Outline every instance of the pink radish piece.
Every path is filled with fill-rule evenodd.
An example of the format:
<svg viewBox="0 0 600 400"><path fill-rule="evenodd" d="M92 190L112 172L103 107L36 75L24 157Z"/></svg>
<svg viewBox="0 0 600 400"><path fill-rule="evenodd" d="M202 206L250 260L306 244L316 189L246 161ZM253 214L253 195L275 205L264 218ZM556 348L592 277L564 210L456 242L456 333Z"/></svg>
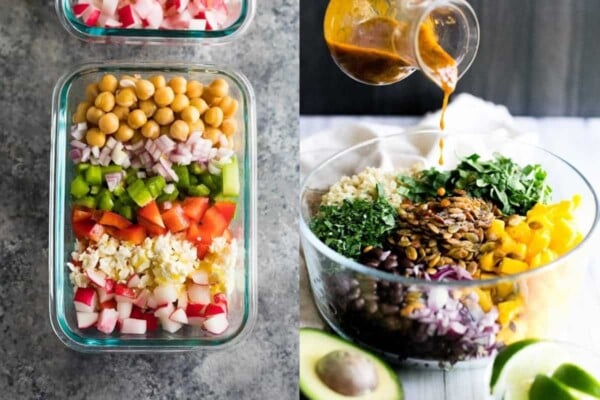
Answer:
<svg viewBox="0 0 600 400"><path fill-rule="evenodd" d="M128 280L127 282L127 286L130 288L137 288L141 282L141 279L138 274L133 274Z"/></svg>
<svg viewBox="0 0 600 400"><path fill-rule="evenodd" d="M174 312L175 308L173 304L172 303L168 303L168 304L159 308L154 312L154 316L160 319L166 319Z"/></svg>
<svg viewBox="0 0 600 400"><path fill-rule="evenodd" d="M92 6L90 6L83 17L84 19L84 23L88 26L92 27L96 25L101 15L101 10L98 9Z"/></svg>
<svg viewBox="0 0 600 400"><path fill-rule="evenodd" d="M202 285L208 285L209 283L209 276L207 271L203 270L198 270L200 271L194 271L191 275L192 279L195 284Z"/></svg>
<svg viewBox="0 0 600 400"><path fill-rule="evenodd" d="M106 281L105 288L107 293L114 293L115 287L115 283L113 279L109 278L108 278L104 281Z"/></svg>
<svg viewBox="0 0 600 400"><path fill-rule="evenodd" d="M190 21L188 28L191 30L199 30L203 31L206 30L207 26L207 21L204 19L202 19L195 18Z"/></svg>
<svg viewBox="0 0 600 400"><path fill-rule="evenodd" d="M148 16L152 11L154 5L157 4L155 0L136 0L134 4L133 3L133 7L138 16L143 19L147 18Z"/></svg>
<svg viewBox="0 0 600 400"><path fill-rule="evenodd" d="M90 313L94 312L97 306L98 302L98 297L96 291L92 288L78 288L75 293L74 300L74 304L77 312L85 312Z"/></svg>
<svg viewBox="0 0 600 400"><path fill-rule="evenodd" d="M98 287L103 289L106 285L106 274L105 274L101 271L89 268L85 270L86 275L90 281Z"/></svg>
<svg viewBox="0 0 600 400"><path fill-rule="evenodd" d="M175 322L177 322L183 324L188 324L188 318L186 314L184 309L180 308L178 308L170 315L169 319L170 319Z"/></svg>
<svg viewBox="0 0 600 400"><path fill-rule="evenodd" d="M171 320L167 317L168 318L164 318L160 319L160 322L163 329L164 330L170 333L174 333L178 331L183 325L180 323Z"/></svg>
<svg viewBox="0 0 600 400"><path fill-rule="evenodd" d="M188 295L186 290L182 290L179 294L177 300L177 307L180 308L184 309L187 307L188 303Z"/></svg>
<svg viewBox="0 0 600 400"><path fill-rule="evenodd" d="M94 325L98 319L98 313L92 312L94 313L82 312L78 312L76 313L77 317L77 325L79 329L83 329L88 328Z"/></svg>
<svg viewBox="0 0 600 400"><path fill-rule="evenodd" d="M81 3L79 4L73 5L73 13L74 13L76 17L81 17L86 11L90 5L91 4L85 3Z"/></svg>
<svg viewBox="0 0 600 400"><path fill-rule="evenodd" d="M112 333L114 331L119 315L119 314L115 309L111 308L106 308L108 309L103 309L99 316L97 324L97 329L102 332L108 334Z"/></svg>
<svg viewBox="0 0 600 400"><path fill-rule="evenodd" d="M200 317L188 317L188 324L192 326L202 327L204 323L205 319L206 318Z"/></svg>
<svg viewBox="0 0 600 400"><path fill-rule="evenodd" d="M128 302L119 302L117 304L118 318L119 320L123 320L129 318L131 314L133 308L133 304Z"/></svg>
<svg viewBox="0 0 600 400"><path fill-rule="evenodd" d="M209 332L213 334L222 334L227 329L229 324L226 315L223 313L219 313L221 314L214 315L208 318L204 322L203 327Z"/></svg>
<svg viewBox="0 0 600 400"><path fill-rule="evenodd" d="M149 28L156 29L160 28L162 22L164 18L163 10L161 4L155 3L151 11L145 19L146 23Z"/></svg>
<svg viewBox="0 0 600 400"><path fill-rule="evenodd" d="M146 305L148 308L155 309L159 306L159 303L157 302L155 297L153 293L150 293L148 296Z"/></svg>
<svg viewBox="0 0 600 400"><path fill-rule="evenodd" d="M135 300L133 304L137 306L138 307L143 309L147 307L147 303L150 293L148 289L143 289Z"/></svg>
<svg viewBox="0 0 600 400"><path fill-rule="evenodd" d="M176 302L178 294L177 290L174 286L168 285L163 286L159 286L154 289L153 295L156 301L159 305Z"/></svg>
<svg viewBox="0 0 600 400"><path fill-rule="evenodd" d="M146 320L140 319L135 319L129 318L122 321L121 326L121 333L126 334L142 334L146 333L147 325Z"/></svg>
<svg viewBox="0 0 600 400"><path fill-rule="evenodd" d="M111 16L111 17L115 15L119 2L119 0L102 0L102 7L101 9L103 14L107 16Z"/></svg>
<svg viewBox="0 0 600 400"><path fill-rule="evenodd" d="M112 299L115 298L115 294L113 293L108 293L106 289L104 288L98 288L97 291L98 295L98 299L99 303L103 303Z"/></svg>
<svg viewBox="0 0 600 400"><path fill-rule="evenodd" d="M215 304L208 304L204 312L205 316L208 318L215 315L221 314L225 314L225 310L223 306Z"/></svg>
<svg viewBox="0 0 600 400"><path fill-rule="evenodd" d="M202 285L192 284L188 286L188 295L190 302L198 304L209 304L211 301L210 290L210 286Z"/></svg>
<svg viewBox="0 0 600 400"><path fill-rule="evenodd" d="M118 9L118 14L120 22L122 23L125 28L129 27L133 27L136 23L136 19L135 12L132 5L127 5Z"/></svg>

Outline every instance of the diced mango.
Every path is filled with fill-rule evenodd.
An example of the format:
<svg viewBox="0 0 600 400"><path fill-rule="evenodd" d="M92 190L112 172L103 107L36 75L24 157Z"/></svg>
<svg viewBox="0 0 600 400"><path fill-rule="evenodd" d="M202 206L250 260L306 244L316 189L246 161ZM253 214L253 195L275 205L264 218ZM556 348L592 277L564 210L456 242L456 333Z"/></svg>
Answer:
<svg viewBox="0 0 600 400"><path fill-rule="evenodd" d="M509 297L514 291L514 287L513 283L509 282L501 282L497 284L496 285L496 295L498 298L505 299Z"/></svg>
<svg viewBox="0 0 600 400"><path fill-rule="evenodd" d="M494 254L493 252L489 252L480 257L480 268L485 271L491 272L494 271L495 262L494 258Z"/></svg>
<svg viewBox="0 0 600 400"><path fill-rule="evenodd" d="M529 259L531 260L529 262L531 268L537 268L543 265L541 255L541 253L539 253Z"/></svg>
<svg viewBox="0 0 600 400"><path fill-rule="evenodd" d="M500 262L500 273L508 275L515 274L523 272L529 269L529 265L525 262L506 257Z"/></svg>
<svg viewBox="0 0 600 400"><path fill-rule="evenodd" d="M521 221L518 225L514 226L509 226L507 229L507 233L519 242L524 243L529 243L531 236L531 229L526 221Z"/></svg>
<svg viewBox="0 0 600 400"><path fill-rule="evenodd" d="M548 264L552 262L558 258L558 256L553 250L549 249L545 249L540 253L542 265Z"/></svg>
<svg viewBox="0 0 600 400"><path fill-rule="evenodd" d="M496 219L492 221L491 225L488 230L488 236L490 236L490 239L496 238L497 239L501 238L505 232L505 224L503 220Z"/></svg>
<svg viewBox="0 0 600 400"><path fill-rule="evenodd" d="M522 308L522 304L520 300L512 300L499 303L498 306L499 315L498 320L502 326L506 326L520 313Z"/></svg>
<svg viewBox="0 0 600 400"><path fill-rule="evenodd" d="M576 237L577 233L575 228L572 223L568 221L564 218L558 218L555 223L555 227L552 236L550 247L559 254L563 254L573 247Z"/></svg>
<svg viewBox="0 0 600 400"><path fill-rule="evenodd" d="M492 308L494 304L493 304L491 295L490 291L482 289L476 288L475 291L477 294L479 299L479 303L484 312L489 312Z"/></svg>
<svg viewBox="0 0 600 400"><path fill-rule="evenodd" d="M501 239L501 244L500 249L506 254L511 253L513 250L516 244L515 240L508 235L507 233L503 233Z"/></svg>
<svg viewBox="0 0 600 400"><path fill-rule="evenodd" d="M528 255L533 256L539 253L550 245L551 239L551 232L544 229L534 230L530 241L528 245Z"/></svg>

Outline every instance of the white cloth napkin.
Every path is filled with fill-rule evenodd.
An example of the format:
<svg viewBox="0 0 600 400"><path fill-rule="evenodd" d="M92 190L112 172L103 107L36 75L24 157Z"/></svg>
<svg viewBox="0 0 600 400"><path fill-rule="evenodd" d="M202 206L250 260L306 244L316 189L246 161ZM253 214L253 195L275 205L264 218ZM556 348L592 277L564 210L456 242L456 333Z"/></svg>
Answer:
<svg viewBox="0 0 600 400"><path fill-rule="evenodd" d="M472 152L484 153L486 135L493 135L525 141L536 145L538 139L537 134L519 130L506 107L488 102L469 94L458 94L448 106L446 116L446 133L450 134L455 133L481 135L481 142L474 140ZM366 140L417 129L439 129L440 111L427 114L416 127L403 127L360 122L357 118L357 122L314 133L301 141L300 146L301 176L305 176L314 168L337 152ZM406 143L398 142L399 149L381 149L377 165L385 166L386 152L399 151L423 159L433 165L432 160L436 160L439 155L437 148L437 140L417 141L407 139ZM300 290L301 318L301 326L323 327L324 325L313 302L303 257L301 257ZM354 170L362 169L356 165L365 166L374 165L372 158L366 157L362 159L352 160Z"/></svg>

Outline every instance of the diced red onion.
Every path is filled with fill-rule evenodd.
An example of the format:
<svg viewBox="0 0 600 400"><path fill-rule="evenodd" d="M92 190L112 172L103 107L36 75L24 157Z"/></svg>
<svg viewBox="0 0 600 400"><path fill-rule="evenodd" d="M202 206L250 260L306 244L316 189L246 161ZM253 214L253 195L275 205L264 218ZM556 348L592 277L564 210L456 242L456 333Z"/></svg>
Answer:
<svg viewBox="0 0 600 400"><path fill-rule="evenodd" d="M72 140L70 143L70 145L74 148L79 149L83 149L87 147L87 144L84 143L80 141L76 140Z"/></svg>
<svg viewBox="0 0 600 400"><path fill-rule="evenodd" d="M100 150L97 146L93 146L91 149L92 154L95 159L96 157L96 159L100 157Z"/></svg>
<svg viewBox="0 0 600 400"><path fill-rule="evenodd" d="M69 157L70 157L72 161L78 162L80 159L82 154L82 150L77 148L73 149L69 152Z"/></svg>
<svg viewBox="0 0 600 400"><path fill-rule="evenodd" d="M172 208L173 207L171 202L167 201L165 201L162 206L164 210L168 210Z"/></svg>
<svg viewBox="0 0 600 400"><path fill-rule="evenodd" d="M82 150L81 161L82 162L86 162L89 160L91 153L91 148L89 147L87 147Z"/></svg>
<svg viewBox="0 0 600 400"><path fill-rule="evenodd" d="M117 173L110 173L105 175L105 179L107 183L108 189L112 192L118 186L121 181L123 177L123 175L119 172L115 172Z"/></svg>
<svg viewBox="0 0 600 400"><path fill-rule="evenodd" d="M117 139L116 141L112 136L108 136L110 137L106 140L105 147L108 147L109 149L113 149L117 143Z"/></svg>
<svg viewBox="0 0 600 400"><path fill-rule="evenodd" d="M137 173L137 177L141 179L146 178L146 173L143 171L138 171Z"/></svg>
<svg viewBox="0 0 600 400"><path fill-rule="evenodd" d="M176 188L174 184L170 183L171 184L167 184L163 190L166 194L172 194Z"/></svg>

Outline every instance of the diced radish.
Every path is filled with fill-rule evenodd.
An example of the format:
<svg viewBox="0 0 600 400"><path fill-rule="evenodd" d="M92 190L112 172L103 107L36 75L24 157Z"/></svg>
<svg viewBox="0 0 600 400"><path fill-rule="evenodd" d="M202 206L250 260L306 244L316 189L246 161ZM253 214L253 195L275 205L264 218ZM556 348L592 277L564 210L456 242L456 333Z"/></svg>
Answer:
<svg viewBox="0 0 600 400"><path fill-rule="evenodd" d="M122 25L122 23L112 18L107 18L105 22L104 21L104 26L107 28L120 28Z"/></svg>
<svg viewBox="0 0 600 400"><path fill-rule="evenodd" d="M76 313L77 317L77 325L79 329L83 329L88 328L94 325L98 319L98 313L92 312L94 313L82 312L78 312Z"/></svg>
<svg viewBox="0 0 600 400"><path fill-rule="evenodd" d="M128 318L123 320L121 324L121 332L125 334L142 334L146 333L147 327L147 322L143 319L138 319Z"/></svg>
<svg viewBox="0 0 600 400"><path fill-rule="evenodd" d="M129 318L131 314L133 308L133 304L128 302L119 302L121 303L117 303L117 310L119 315L117 319L122 320Z"/></svg>
<svg viewBox="0 0 600 400"><path fill-rule="evenodd" d="M85 270L86 275L90 281L98 287L103 289L106 285L106 275L104 272L97 270L89 268Z"/></svg>
<svg viewBox="0 0 600 400"><path fill-rule="evenodd" d="M107 293L114 293L115 283L113 279L109 278L108 278L104 281L106 281L105 288Z"/></svg>
<svg viewBox="0 0 600 400"><path fill-rule="evenodd" d="M213 298L215 303L223 303L227 305L228 303L227 297L226 294L222 293L216 293Z"/></svg>
<svg viewBox="0 0 600 400"><path fill-rule="evenodd" d="M204 19L202 19L195 18L191 20L189 24L188 29L193 30L199 30L203 31L206 30L207 26L207 21Z"/></svg>
<svg viewBox="0 0 600 400"><path fill-rule="evenodd" d="M154 0L136 0L134 4L133 3L133 7L138 16L143 19L147 18L148 16L152 11L154 5L157 4Z"/></svg>
<svg viewBox="0 0 600 400"><path fill-rule="evenodd" d="M195 284L202 285L208 285L209 283L209 275L207 271L203 270L197 270L199 271L194 271L191 275L192 279Z"/></svg>
<svg viewBox="0 0 600 400"><path fill-rule="evenodd" d="M107 301L111 300L115 298L115 294L113 293L108 293L106 289L104 288L98 288L97 291L98 295L98 299L100 303L103 303Z"/></svg>
<svg viewBox="0 0 600 400"><path fill-rule="evenodd" d="M177 307L180 308L184 309L187 307L188 303L188 295L186 290L181 290L178 296L177 303Z"/></svg>
<svg viewBox="0 0 600 400"><path fill-rule="evenodd" d="M169 317L172 321L177 322L183 324L187 324L188 322L188 318L186 314L184 309L180 308L177 308Z"/></svg>
<svg viewBox="0 0 600 400"><path fill-rule="evenodd" d="M159 306L159 303L157 302L153 293L150 293L147 298L147 303L146 305L148 308L155 309Z"/></svg>
<svg viewBox="0 0 600 400"><path fill-rule="evenodd" d="M108 334L112 333L114 331L119 315L119 313L114 309L105 309L100 313L97 324L97 329L102 332Z"/></svg>
<svg viewBox="0 0 600 400"><path fill-rule="evenodd" d="M146 23L149 28L156 29L160 28L162 22L164 18L163 8L159 3L155 3L151 11L145 19Z"/></svg>
<svg viewBox="0 0 600 400"><path fill-rule="evenodd" d="M154 312L154 316L160 319L167 318L174 312L175 308L173 304L172 303L168 303L168 304L159 308Z"/></svg>
<svg viewBox="0 0 600 400"><path fill-rule="evenodd" d="M204 323L205 319L206 318L200 317L188 317L188 325L200 327L202 327Z"/></svg>
<svg viewBox="0 0 600 400"><path fill-rule="evenodd" d="M90 4L88 3L81 3L73 5L73 13L74 13L76 17L81 17L90 6Z"/></svg>
<svg viewBox="0 0 600 400"><path fill-rule="evenodd" d="M127 297L131 299L135 299L137 296L135 290L123 284L118 283L115 287L115 294L118 296Z"/></svg>
<svg viewBox="0 0 600 400"><path fill-rule="evenodd" d="M189 299L192 303L201 304L209 304L211 301L210 291L210 287L205 285L190 284L192 285L188 285L188 295Z"/></svg>
<svg viewBox="0 0 600 400"><path fill-rule="evenodd" d="M128 280L127 282L127 286L130 288L137 288L141 282L141 279L138 274L133 274Z"/></svg>
<svg viewBox="0 0 600 400"><path fill-rule="evenodd" d="M92 6L90 6L83 17L84 19L84 23L88 26L92 27L96 25L101 15L101 10L96 8Z"/></svg>
<svg viewBox="0 0 600 400"><path fill-rule="evenodd" d="M118 6L119 0L102 0L102 7L101 9L103 14L111 17L115 15Z"/></svg>
<svg viewBox="0 0 600 400"><path fill-rule="evenodd" d="M205 320L203 326L207 331L213 334L222 334L228 327L229 323L227 318L225 314L221 313L210 317Z"/></svg>
<svg viewBox="0 0 600 400"><path fill-rule="evenodd" d="M127 302L134 303L135 301L135 299L127 296L117 295L115 295L115 300L118 302Z"/></svg>
<svg viewBox="0 0 600 400"><path fill-rule="evenodd" d="M78 288L75 293L74 300L74 304L77 312L84 312L91 313L95 311L98 303L98 297L96 291L92 288Z"/></svg>
<svg viewBox="0 0 600 400"><path fill-rule="evenodd" d="M167 316L167 318L160 319L161 325L163 329L164 330L170 333L174 333L178 331L183 325L180 323L170 320Z"/></svg>
<svg viewBox="0 0 600 400"><path fill-rule="evenodd" d="M133 27L136 23L136 17L135 12L132 5L129 4L122 7L118 9L119 20L125 28L129 27Z"/></svg>
<svg viewBox="0 0 600 400"><path fill-rule="evenodd" d="M147 307L147 303L150 293L148 289L143 289L135 300L133 304L138 307L143 309Z"/></svg>
<svg viewBox="0 0 600 400"><path fill-rule="evenodd" d="M108 308L116 308L117 304L115 300L113 299L111 299L100 303L99 308L101 310Z"/></svg>
<svg viewBox="0 0 600 400"><path fill-rule="evenodd" d="M159 305L170 303L176 302L178 294L177 290L174 286L170 285L163 285L155 288L153 295L156 301Z"/></svg>
<svg viewBox="0 0 600 400"><path fill-rule="evenodd" d="M176 14L181 14L188 6L189 1L187 0L167 0L165 5L166 13L168 16Z"/></svg>
<svg viewBox="0 0 600 400"><path fill-rule="evenodd" d="M188 317L204 317L205 315L205 310L207 306L203 304L195 304L189 303L191 304L188 304L185 310Z"/></svg>
<svg viewBox="0 0 600 400"><path fill-rule="evenodd" d="M215 315L221 314L225 314L225 310L223 306L215 304L208 304L204 312L205 316L208 318Z"/></svg>

